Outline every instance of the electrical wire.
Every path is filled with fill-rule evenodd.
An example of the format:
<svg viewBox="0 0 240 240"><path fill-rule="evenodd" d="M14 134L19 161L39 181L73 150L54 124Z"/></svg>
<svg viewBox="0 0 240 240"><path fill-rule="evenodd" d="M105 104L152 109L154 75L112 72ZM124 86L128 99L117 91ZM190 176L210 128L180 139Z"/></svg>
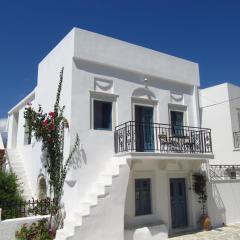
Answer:
<svg viewBox="0 0 240 240"><path fill-rule="evenodd" d="M240 99L240 95L239 97L233 98L225 101L219 102L217 102L214 104L209 105L201 107L203 110L203 108L207 108L218 105L228 102L234 101L235 100Z"/></svg>

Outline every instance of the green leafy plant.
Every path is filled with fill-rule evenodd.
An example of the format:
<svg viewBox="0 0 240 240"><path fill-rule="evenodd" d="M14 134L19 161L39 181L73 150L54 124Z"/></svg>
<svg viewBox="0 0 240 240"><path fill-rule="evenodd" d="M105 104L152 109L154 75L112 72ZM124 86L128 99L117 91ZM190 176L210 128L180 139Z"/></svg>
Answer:
<svg viewBox="0 0 240 240"><path fill-rule="evenodd" d="M68 121L63 115L65 107L61 107L59 106L62 87L63 79L63 73L64 69L62 67L60 74L60 78L57 91L56 99L53 111L48 113L44 113L40 104L38 109L34 110L30 102L25 110L24 115L26 122L26 126L30 134L34 136L36 140L42 142L42 151L46 153L46 158L44 164L44 166L47 170L50 188L50 199L54 200L56 206L51 209L50 228L54 231L62 226L62 218L60 204L63 191L63 187L67 172L69 168L69 164L74 154L78 147L79 143L79 138L76 134L76 139L73 147L67 159L65 161L63 152L64 146L64 129L69 127Z"/></svg>
<svg viewBox="0 0 240 240"><path fill-rule="evenodd" d="M14 209L12 204L16 203L23 202L23 197L21 196L22 192L21 192L17 177L14 173L4 171L0 169L0 208L2 208L2 219L21 217L22 217L21 212L18 208Z"/></svg>
<svg viewBox="0 0 240 240"><path fill-rule="evenodd" d="M0 150L0 171L2 169L3 170L4 165L6 161L5 156L5 151L4 150Z"/></svg>
<svg viewBox="0 0 240 240"><path fill-rule="evenodd" d="M15 233L16 240L53 240L54 238L52 235L51 231L49 231L48 226L48 220L46 219L42 219L35 223L29 224L31 225L26 224L22 225L20 229Z"/></svg>
<svg viewBox="0 0 240 240"><path fill-rule="evenodd" d="M198 195L198 201L201 205L202 213L202 215L206 214L207 206L206 208L207 202L207 186L206 181L207 183L207 178L205 174L200 172L198 173L194 173L193 176L193 188L194 192Z"/></svg>
<svg viewBox="0 0 240 240"><path fill-rule="evenodd" d="M55 206L55 202L53 201L49 198L44 198L46 199L36 200L34 206L34 207L28 209L28 213L35 215L47 215L54 211Z"/></svg>

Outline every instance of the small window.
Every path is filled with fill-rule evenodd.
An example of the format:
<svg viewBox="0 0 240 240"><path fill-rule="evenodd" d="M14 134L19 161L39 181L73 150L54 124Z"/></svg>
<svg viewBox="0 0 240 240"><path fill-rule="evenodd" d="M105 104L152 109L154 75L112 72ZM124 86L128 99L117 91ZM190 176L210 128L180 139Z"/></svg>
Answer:
<svg viewBox="0 0 240 240"><path fill-rule="evenodd" d="M238 176L239 178L239 171L240 169L238 168L232 167L230 167L226 169L226 176L230 178L231 179L237 179Z"/></svg>
<svg viewBox="0 0 240 240"><path fill-rule="evenodd" d="M184 127L183 129L184 123L184 112L176 111L172 111L170 112L171 116L171 122L172 130L172 134L176 136L184 136Z"/></svg>
<svg viewBox="0 0 240 240"><path fill-rule="evenodd" d="M230 178L232 179L236 179L236 172L237 171L233 170L230 172Z"/></svg>
<svg viewBox="0 0 240 240"><path fill-rule="evenodd" d="M151 179L147 178L148 179L135 179L135 212L136 216L151 214L152 213L151 204Z"/></svg>
<svg viewBox="0 0 240 240"><path fill-rule="evenodd" d="M237 110L238 118L238 127L239 129L238 130L240 131L240 109Z"/></svg>
<svg viewBox="0 0 240 240"><path fill-rule="evenodd" d="M112 130L112 102L107 102L96 100L95 99L93 103L94 105L94 125L94 129L99 130Z"/></svg>
<svg viewBox="0 0 240 240"><path fill-rule="evenodd" d="M29 127L27 123L25 123L24 132L24 144L27 145L31 144L31 133L29 129Z"/></svg>

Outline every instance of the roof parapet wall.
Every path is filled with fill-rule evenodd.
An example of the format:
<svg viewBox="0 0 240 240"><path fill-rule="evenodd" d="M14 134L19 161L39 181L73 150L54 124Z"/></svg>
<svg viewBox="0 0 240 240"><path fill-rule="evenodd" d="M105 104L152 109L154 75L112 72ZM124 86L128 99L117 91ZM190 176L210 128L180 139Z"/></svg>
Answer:
<svg viewBox="0 0 240 240"><path fill-rule="evenodd" d="M78 58L84 60L126 70L132 71L143 74L143 75L152 76L183 84L199 86L200 85L198 64L193 62L172 56L139 46L99 34L76 28L74 30L75 39L74 42L74 58Z"/></svg>

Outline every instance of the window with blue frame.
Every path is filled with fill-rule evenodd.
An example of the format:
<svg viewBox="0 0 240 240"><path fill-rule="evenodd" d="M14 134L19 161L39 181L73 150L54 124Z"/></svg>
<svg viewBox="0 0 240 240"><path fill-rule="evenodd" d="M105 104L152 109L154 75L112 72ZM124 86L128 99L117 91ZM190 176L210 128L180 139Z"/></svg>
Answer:
<svg viewBox="0 0 240 240"><path fill-rule="evenodd" d="M94 129L99 130L112 130L112 102L108 102L96 100L93 100L93 105L94 105L93 109L94 121Z"/></svg>
<svg viewBox="0 0 240 240"><path fill-rule="evenodd" d="M176 111L172 111L170 112L171 116L171 120L172 132L173 135L179 137L184 136L184 112Z"/></svg>
<svg viewBox="0 0 240 240"><path fill-rule="evenodd" d="M25 121L24 134L24 145L28 145L31 144L31 133L28 125Z"/></svg>
<svg viewBox="0 0 240 240"><path fill-rule="evenodd" d="M239 129L238 129L240 132L240 109L237 109L238 119L238 125Z"/></svg>
<svg viewBox="0 0 240 240"><path fill-rule="evenodd" d="M135 212L136 216L152 214L151 203L151 179L149 178L145 178L147 179L135 179Z"/></svg>

